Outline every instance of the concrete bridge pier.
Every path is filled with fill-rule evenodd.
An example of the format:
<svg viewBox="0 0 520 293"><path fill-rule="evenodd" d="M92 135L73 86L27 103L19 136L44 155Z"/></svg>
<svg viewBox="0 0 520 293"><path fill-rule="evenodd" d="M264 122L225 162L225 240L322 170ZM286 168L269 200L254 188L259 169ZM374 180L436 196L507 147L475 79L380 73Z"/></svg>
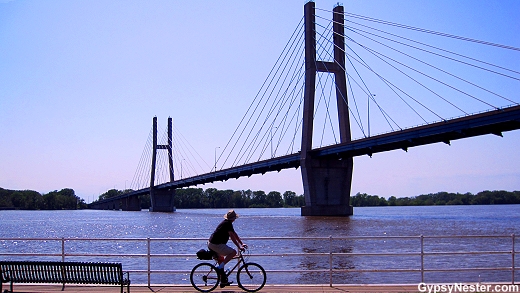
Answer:
<svg viewBox="0 0 520 293"><path fill-rule="evenodd" d="M151 197L151 203L150 212L168 212L170 213L175 211L174 200L175 190L154 190L150 193Z"/></svg>
<svg viewBox="0 0 520 293"><path fill-rule="evenodd" d="M115 205L114 201L109 201L107 202L99 203L92 206L96 209L107 210L113 210L115 209Z"/></svg>
<svg viewBox="0 0 520 293"><path fill-rule="evenodd" d="M309 158L301 165L306 205L301 208L301 216L347 216L353 214L353 207L349 204L350 199L351 183L353 164L353 158L338 159L334 158Z"/></svg>
<svg viewBox="0 0 520 293"><path fill-rule="evenodd" d="M122 210L125 211L140 211L141 209L139 196L135 195L133 196L126 197L122 199Z"/></svg>

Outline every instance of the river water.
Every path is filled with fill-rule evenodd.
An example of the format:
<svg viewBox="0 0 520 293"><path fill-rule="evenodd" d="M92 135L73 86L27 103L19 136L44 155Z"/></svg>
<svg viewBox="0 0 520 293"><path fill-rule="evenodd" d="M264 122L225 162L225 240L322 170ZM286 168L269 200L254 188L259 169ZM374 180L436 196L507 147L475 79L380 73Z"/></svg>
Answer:
<svg viewBox="0 0 520 293"><path fill-rule="evenodd" d="M245 241L251 248L251 254L285 253L290 254L313 253L328 253L331 248L336 253L372 254L376 253L420 253L420 238L333 239L339 237L373 236L384 237L407 236L491 235L508 237L468 238L424 238L424 252L458 251L512 251L512 234L520 235L520 205L490 205L486 206L368 207L355 209L352 217L300 217L300 209L236 209L240 216L233 225L241 238L256 237L334 237L330 239L308 239L304 240L284 239L252 239ZM0 211L0 255L0 259L23 259L23 257L4 255L8 253L61 253L61 243L57 241L35 244L29 241L1 240L5 238L183 238L207 238L221 220L227 209L200 209L196 210L177 210L174 214L162 213L84 210L72 211ZM329 256L298 255L294 256L251 257L250 261L259 262L268 272L268 284L290 283L329 283L329 273L269 273L274 270L320 270L329 268ZM381 256L349 255L334 257L333 266L338 269L365 270L420 269L420 255ZM496 255L449 255L424 257L426 269L490 267L511 267L511 254L504 253ZM333 283L379 284L384 283L419 283L422 275L418 272L382 273L378 272L340 272L333 275ZM146 242L141 240L108 242L68 241L66 245L66 253L124 253L147 254ZM426 272L423 279L428 282L506 282L511 280L511 271L487 270L475 272ZM151 254L182 254L193 255L198 249L206 247L204 241L165 241L152 241ZM180 258L157 257L152 260L152 270L189 270L199 261L194 257L188 256ZM121 261L125 270L147 270L146 258L99 259L72 256L65 260L92 261ZM152 284L189 283L187 275L152 274ZM131 276L133 283L146 283L146 275L137 274ZM515 250L520 251L520 241L517 237ZM61 257L40 257L44 259L61 260ZM516 267L520 266L520 256L516 256ZM520 271L514 277L520 280Z"/></svg>

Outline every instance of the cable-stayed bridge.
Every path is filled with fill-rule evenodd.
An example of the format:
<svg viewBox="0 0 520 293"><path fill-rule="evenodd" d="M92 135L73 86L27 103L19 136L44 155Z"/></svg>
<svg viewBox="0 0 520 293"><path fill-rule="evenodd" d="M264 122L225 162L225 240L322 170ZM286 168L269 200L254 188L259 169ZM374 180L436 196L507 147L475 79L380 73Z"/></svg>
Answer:
<svg viewBox="0 0 520 293"><path fill-rule="evenodd" d="M139 209L139 195L151 194L153 211L173 211L173 198L175 189L301 166L306 205L302 210L302 215L348 215L352 213L349 200L354 157L398 149L407 150L412 147L440 142L448 144L453 140L488 134L502 136L502 133L520 128L520 109L518 94L520 87L520 74L513 61L518 59L519 48L432 31L344 12L341 5L330 11L318 9L310 2L305 5L303 17L267 78L226 145L215 154L213 167L208 164L205 172L194 172L196 163L188 159L192 149L182 142L173 143L173 127L170 119L163 145L158 143L156 121L155 117L148 145L150 157L144 155L134 181L139 182L135 191L92 204L93 208ZM500 54L510 60L501 65L486 61L486 54ZM157 169L164 170L166 175L161 181L156 174ZM476 57L467 52L477 52Z"/></svg>

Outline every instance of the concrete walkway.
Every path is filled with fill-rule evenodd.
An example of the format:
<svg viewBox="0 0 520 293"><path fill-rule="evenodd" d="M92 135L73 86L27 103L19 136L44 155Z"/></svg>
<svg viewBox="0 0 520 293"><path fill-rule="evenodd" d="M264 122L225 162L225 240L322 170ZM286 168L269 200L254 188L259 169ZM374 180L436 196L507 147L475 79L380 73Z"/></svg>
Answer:
<svg viewBox="0 0 520 293"><path fill-rule="evenodd" d="M371 292L375 293L392 292L419 292L416 285L341 285L330 287L327 285L267 285L258 292L269 293L330 293L353 292ZM22 284L18 285L15 283L13 288L15 293L37 293L58 292L71 293L82 292L80 293L92 292L115 293L120 292L120 287L114 286L66 285L65 290L61 291L62 285L32 285ZM187 293L198 292L192 286L152 285L150 289L146 286L133 285L129 288L131 293L150 293L154 292L169 293ZM211 292L221 293L226 293L245 292L235 285L216 289ZM3 283L3 290L9 289L9 283Z"/></svg>

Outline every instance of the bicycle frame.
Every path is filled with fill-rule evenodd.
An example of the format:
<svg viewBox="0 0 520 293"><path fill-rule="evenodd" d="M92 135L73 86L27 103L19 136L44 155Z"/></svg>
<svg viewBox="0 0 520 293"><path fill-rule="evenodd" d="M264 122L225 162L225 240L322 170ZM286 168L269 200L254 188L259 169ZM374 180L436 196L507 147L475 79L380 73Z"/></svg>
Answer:
<svg viewBox="0 0 520 293"><path fill-rule="evenodd" d="M210 292L215 289L222 280L223 276L227 279L238 267L237 274L237 283L240 288L247 292L255 292L261 289L265 285L266 279L266 274L264 269L258 264L250 262L245 262L248 260L243 256L243 251L239 250L238 254L232 259L237 259L236 264L224 275L219 275L217 268L219 259L218 256L213 257L215 263L203 262L196 265L192 270L190 276L190 281L195 289L201 292ZM221 283L221 289L227 285L222 283Z"/></svg>
<svg viewBox="0 0 520 293"><path fill-rule="evenodd" d="M226 276L228 277L232 274L235 269L239 268L241 264L245 264L246 263L243 256L242 252L239 248L237 255L232 259L238 259L238 260L232 269L231 268L227 274L226 272ZM218 256L215 260L215 266L218 267ZM248 273L249 275L249 272Z"/></svg>

